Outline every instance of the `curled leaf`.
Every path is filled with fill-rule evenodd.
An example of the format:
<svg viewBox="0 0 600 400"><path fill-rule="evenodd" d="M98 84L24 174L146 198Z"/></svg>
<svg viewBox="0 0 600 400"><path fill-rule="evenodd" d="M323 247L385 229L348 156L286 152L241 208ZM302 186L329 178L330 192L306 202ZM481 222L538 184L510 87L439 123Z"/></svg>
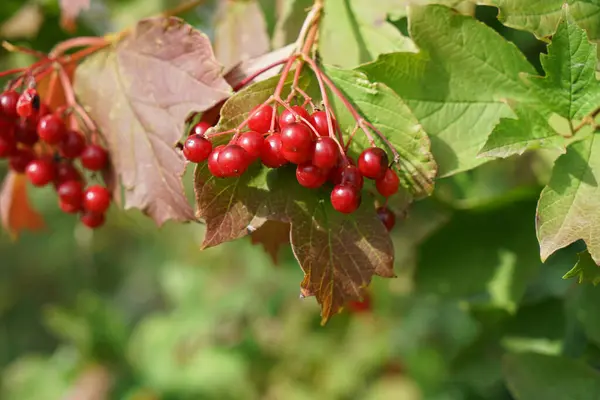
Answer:
<svg viewBox="0 0 600 400"><path fill-rule="evenodd" d="M27 190L26 176L17 174L11 171L7 175L4 179L0 193L0 219L5 230L7 230L13 239L17 239L19 234L23 230L27 230L34 231L43 229L45 224L41 215L31 207L28 197Z"/></svg>

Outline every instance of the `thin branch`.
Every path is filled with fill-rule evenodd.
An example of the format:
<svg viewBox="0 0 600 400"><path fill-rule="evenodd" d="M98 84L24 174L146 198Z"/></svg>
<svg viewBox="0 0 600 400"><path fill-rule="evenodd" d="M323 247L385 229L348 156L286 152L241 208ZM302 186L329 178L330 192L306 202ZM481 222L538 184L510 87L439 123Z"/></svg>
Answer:
<svg viewBox="0 0 600 400"><path fill-rule="evenodd" d="M236 92L240 90L262 74L274 68L287 62L289 58L284 58L286 59L279 60L265 67L264 67L245 78L237 85L233 88Z"/></svg>

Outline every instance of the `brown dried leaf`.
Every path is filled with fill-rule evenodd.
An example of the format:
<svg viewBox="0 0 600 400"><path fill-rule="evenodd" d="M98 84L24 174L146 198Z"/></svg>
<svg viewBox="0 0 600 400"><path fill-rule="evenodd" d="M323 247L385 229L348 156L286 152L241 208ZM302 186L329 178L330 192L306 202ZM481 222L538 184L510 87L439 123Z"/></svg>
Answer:
<svg viewBox="0 0 600 400"><path fill-rule="evenodd" d="M66 31L73 32L76 28L75 20L80 13L90 8L91 0L60 0L59 4L61 9L61 25Z"/></svg>
<svg viewBox="0 0 600 400"><path fill-rule="evenodd" d="M75 89L79 98L99 125L108 145L116 171L124 187L126 208L139 208L149 215L160 225L168 220L185 221L193 219L193 212L185 196L181 179L185 168L183 157L173 148L181 137L186 117L193 111L205 111L230 95L232 91L222 76L222 67L215 59L208 37L178 18L147 18L140 22L128 37L112 48L100 52L87 59L76 71Z"/></svg>
<svg viewBox="0 0 600 400"><path fill-rule="evenodd" d="M9 233L13 239L17 239L20 231L25 230L35 231L45 228L45 224L42 216L35 210L30 205L27 192L27 181L24 175L17 174L11 171L5 176L0 193L0 218L3 226Z"/></svg>
<svg viewBox="0 0 600 400"><path fill-rule="evenodd" d="M207 228L204 247L212 246L247 235L249 226L257 228L269 221L277 221L291 224L291 239L292 249L305 274L301 287L304 294L314 295L321 306L323 324L349 301L361 299L364 287L369 284L373 275L393 278L393 247L389 235L375 214L373 203L365 199L361 207L351 215L345 215L337 212L330 206L328 189L312 190L301 187L296 181L293 167L268 170L256 164L240 178L222 179L215 178L210 174L206 165L202 164L196 168L195 185L198 216L206 220Z"/></svg>
<svg viewBox="0 0 600 400"><path fill-rule="evenodd" d="M264 249L271 257L275 265L278 263L278 256L281 246L290 243L290 224L282 222L269 220L267 221L259 228L251 234L251 240L253 244L258 244L262 245Z"/></svg>
<svg viewBox="0 0 600 400"><path fill-rule="evenodd" d="M258 1L254 0L228 0L219 2L215 25L215 53L219 61L229 70L240 62L265 53L269 50L269 39L265 19Z"/></svg>
<svg viewBox="0 0 600 400"><path fill-rule="evenodd" d="M235 88L247 77L276 62L290 56L295 51L295 45L291 44L260 56L244 61L240 63L226 73L225 78L230 85ZM260 75L252 81L253 83L265 80L277 75L280 71L282 67L276 67Z"/></svg>

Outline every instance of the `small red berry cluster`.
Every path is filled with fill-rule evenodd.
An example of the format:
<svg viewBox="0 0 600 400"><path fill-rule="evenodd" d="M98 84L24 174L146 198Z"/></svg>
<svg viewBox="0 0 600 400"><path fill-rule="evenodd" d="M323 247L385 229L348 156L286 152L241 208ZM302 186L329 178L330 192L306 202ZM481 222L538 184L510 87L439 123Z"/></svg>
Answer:
<svg viewBox="0 0 600 400"><path fill-rule="evenodd" d="M52 113L47 105L41 102L37 91L33 88L27 88L21 94L11 89L0 94L0 158L7 158L11 170L20 174L25 174L34 186L41 187L53 183L58 195L60 208L63 212L73 214L79 213L81 222L90 228L97 228L104 224L104 216L111 203L111 195L107 188L101 185L91 185L84 189L86 180L74 162L79 159L82 167L93 172L101 171L108 166L108 153L102 146L88 142L86 136L75 130L68 129L65 120L66 109Z"/></svg>
<svg viewBox="0 0 600 400"><path fill-rule="evenodd" d="M341 213L350 214L360 207L364 178L374 179L377 191L386 198L396 193L399 188L399 177L390 167L387 153L379 147L369 147L360 154L356 163L348 157L336 136L338 132L337 122L333 118L332 123L334 132L330 132L326 111L314 110L311 114L303 107L298 105L286 107L279 116L276 109L273 105L261 104L252 110L247 121L248 130L234 135L228 144L214 147L210 139L221 133L207 134L210 125L205 122L200 122L194 126L183 146L183 153L187 160L197 163L207 161L209 171L216 177L234 177L242 175L252 162L260 159L263 165L270 168L279 168L289 163L296 164L296 177L299 184L305 187L313 189L319 188L329 181L334 185L330 198L333 208ZM386 207L380 207L376 212L389 231L395 225L395 215Z"/></svg>

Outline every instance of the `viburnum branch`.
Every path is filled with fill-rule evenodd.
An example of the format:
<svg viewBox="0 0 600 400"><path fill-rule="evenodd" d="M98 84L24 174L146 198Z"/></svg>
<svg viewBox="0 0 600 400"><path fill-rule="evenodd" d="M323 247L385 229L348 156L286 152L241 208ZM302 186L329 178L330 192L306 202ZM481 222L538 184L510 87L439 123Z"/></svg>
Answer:
<svg viewBox="0 0 600 400"><path fill-rule="evenodd" d="M90 132L96 132L97 130L96 124L94 122L82 106L78 104L71 82L63 66L57 63L57 68L58 74L65 97L66 102L68 107L72 108L74 112L76 112L86 127Z"/></svg>
<svg viewBox="0 0 600 400"><path fill-rule="evenodd" d="M106 47L109 43L105 38L101 37L77 37L62 42L58 44L49 52L50 58L56 58L63 54L67 51L77 47Z"/></svg>
<svg viewBox="0 0 600 400"><path fill-rule="evenodd" d="M185 13L192 10L205 2L205 0L193 0L186 3L184 3L172 9L163 11L161 14L164 17L170 17Z"/></svg>
<svg viewBox="0 0 600 400"><path fill-rule="evenodd" d="M285 85L285 82L290 71L292 67L298 56L299 55L292 55L287 61L281 73L281 76L273 94L273 97L276 99L281 100L281 94Z"/></svg>
<svg viewBox="0 0 600 400"><path fill-rule="evenodd" d="M14 45L11 43L7 41L3 41L2 43L2 47L6 49L7 51L12 52L18 52L31 55L38 58L44 58L42 59L48 58L46 54L39 51L20 46L16 45Z"/></svg>
<svg viewBox="0 0 600 400"><path fill-rule="evenodd" d="M318 25L317 23L321 15L323 7L322 1L316 0L314 4L307 16L302 26L299 34L295 44L296 50L301 52L305 46L307 37L310 29L313 25Z"/></svg>
<svg viewBox="0 0 600 400"><path fill-rule="evenodd" d="M232 89L237 92L250 83L259 76L264 73L280 65L285 64L288 60L288 58L284 58L286 59L279 60L268 65L253 73L245 78L237 85Z"/></svg>

